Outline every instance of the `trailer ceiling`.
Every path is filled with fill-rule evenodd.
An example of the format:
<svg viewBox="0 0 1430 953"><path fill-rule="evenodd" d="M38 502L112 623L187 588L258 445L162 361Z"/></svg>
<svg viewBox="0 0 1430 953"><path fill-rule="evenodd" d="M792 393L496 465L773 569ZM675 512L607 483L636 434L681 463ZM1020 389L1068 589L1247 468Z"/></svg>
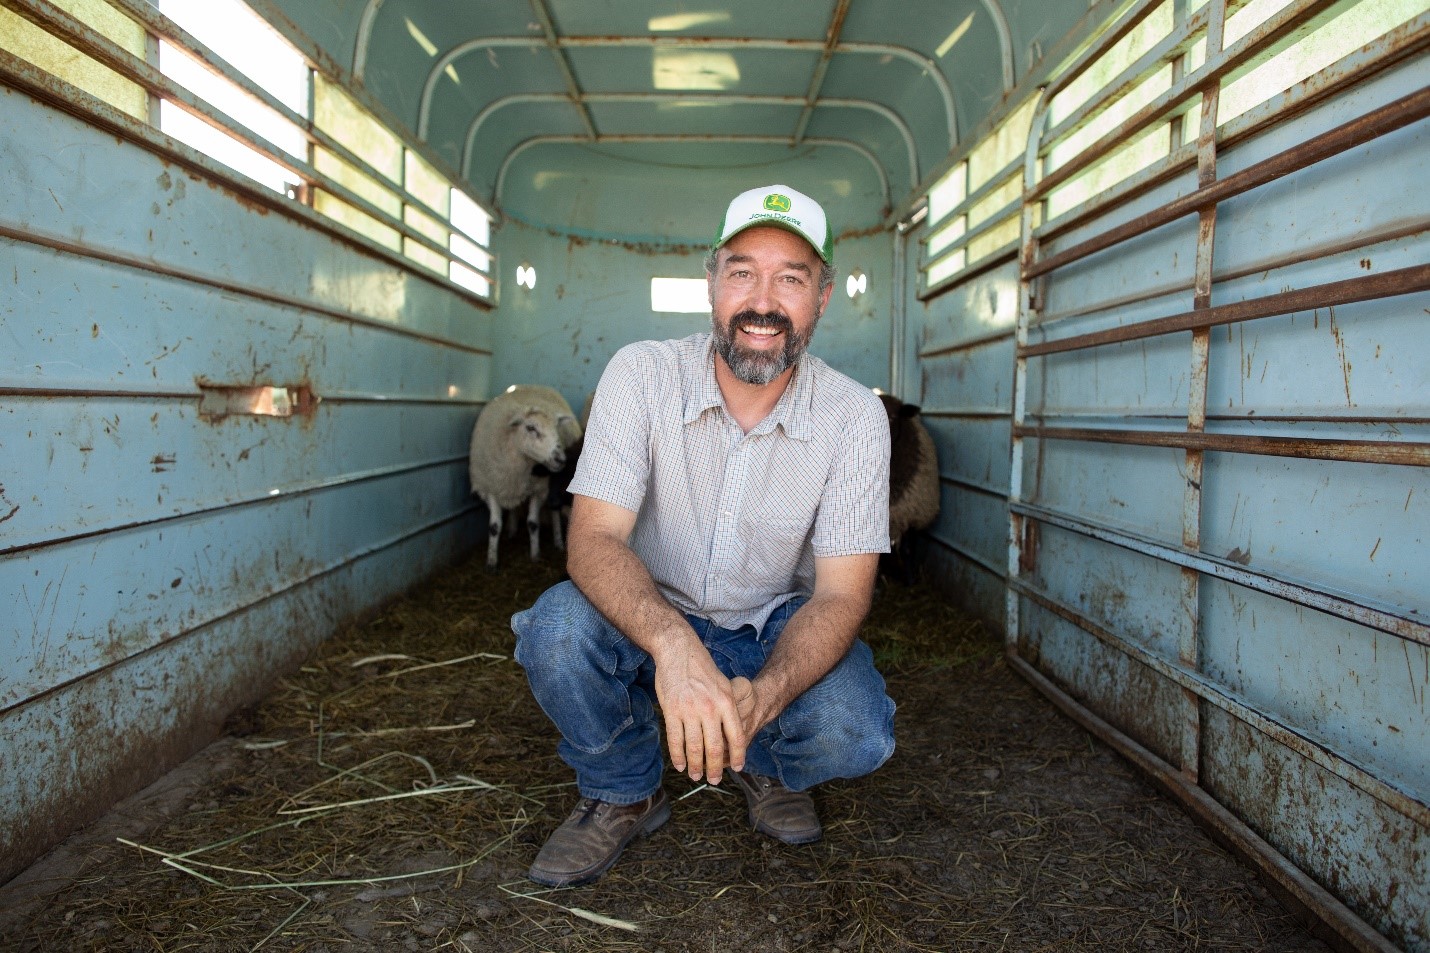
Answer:
<svg viewBox="0 0 1430 953"><path fill-rule="evenodd" d="M530 221L562 208L566 226L621 228L631 235L700 242L712 226L700 216L669 214L670 221L655 221L631 211L634 198L652 196L651 208L678 210L682 193L702 204L707 192L726 194L735 185L783 181L837 203L843 232L878 226L1004 98L1040 54L1070 31L1088 9L1086 0L739 0L637 2L633 0L362 0L257 0L261 13L293 22L373 101L446 160L495 211Z"/></svg>

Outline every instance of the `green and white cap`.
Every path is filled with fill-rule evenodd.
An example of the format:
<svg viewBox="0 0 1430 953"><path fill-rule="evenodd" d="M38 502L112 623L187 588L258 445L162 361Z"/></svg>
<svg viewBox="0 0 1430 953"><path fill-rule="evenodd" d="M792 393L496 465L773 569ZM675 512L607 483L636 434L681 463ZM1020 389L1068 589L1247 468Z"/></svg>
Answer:
<svg viewBox="0 0 1430 953"><path fill-rule="evenodd" d="M746 191L732 200L719 227L712 249L718 249L740 232L753 226L772 226L782 228L800 236L809 242L821 259L827 263L832 263L833 237L824 211L818 203L809 197L785 185L776 184Z"/></svg>

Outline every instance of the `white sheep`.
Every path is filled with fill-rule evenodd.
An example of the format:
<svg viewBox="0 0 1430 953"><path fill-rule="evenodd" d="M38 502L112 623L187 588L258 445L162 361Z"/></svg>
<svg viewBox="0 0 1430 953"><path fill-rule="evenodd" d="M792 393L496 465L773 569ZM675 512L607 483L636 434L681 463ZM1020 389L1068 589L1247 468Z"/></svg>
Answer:
<svg viewBox="0 0 1430 953"><path fill-rule="evenodd" d="M903 582L912 582L912 571L909 563L911 547L905 537L911 530L925 529L936 521L940 506L940 490L938 461L933 440L919 417L920 407L887 394L879 394L889 418L891 437L889 529L891 550L890 559Z"/></svg>
<svg viewBox="0 0 1430 953"><path fill-rule="evenodd" d="M566 460L566 446L581 438L581 428L565 399L553 388L535 385L516 385L487 403L477 418L470 442L469 473L472 494L481 498L488 508L488 539L487 568L495 570L503 510L526 505L531 559L539 559L539 515L549 493L549 478L538 474L562 470Z"/></svg>

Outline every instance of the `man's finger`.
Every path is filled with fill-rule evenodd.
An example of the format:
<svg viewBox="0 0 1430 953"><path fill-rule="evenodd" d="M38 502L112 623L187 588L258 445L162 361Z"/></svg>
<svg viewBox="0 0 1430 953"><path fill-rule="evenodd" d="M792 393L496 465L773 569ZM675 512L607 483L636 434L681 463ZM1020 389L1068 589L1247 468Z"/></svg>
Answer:
<svg viewBox="0 0 1430 953"><path fill-rule="evenodd" d="M701 779L704 766L704 738L702 725L697 721L687 727L685 733L685 750L687 772L692 781L697 781Z"/></svg>
<svg viewBox="0 0 1430 953"><path fill-rule="evenodd" d="M667 744L673 767L678 771L684 772L687 763L685 755L686 749L684 726L678 719L667 717L666 724Z"/></svg>
<svg viewBox="0 0 1430 953"><path fill-rule="evenodd" d="M708 726L705 738L705 778L711 784L717 786L722 776L725 764L725 740L721 722Z"/></svg>

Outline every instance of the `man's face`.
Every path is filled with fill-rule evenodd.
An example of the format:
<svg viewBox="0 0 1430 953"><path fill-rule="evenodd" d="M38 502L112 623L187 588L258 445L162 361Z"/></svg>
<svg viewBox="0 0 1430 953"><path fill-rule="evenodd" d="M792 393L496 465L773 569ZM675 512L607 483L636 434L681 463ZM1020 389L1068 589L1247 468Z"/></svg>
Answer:
<svg viewBox="0 0 1430 953"><path fill-rule="evenodd" d="M806 349L831 289L819 292L818 283L821 262L811 245L799 236L780 228L756 226L738 234L719 250L714 272L708 277L715 348L736 377L746 383L764 386L788 370Z"/></svg>

